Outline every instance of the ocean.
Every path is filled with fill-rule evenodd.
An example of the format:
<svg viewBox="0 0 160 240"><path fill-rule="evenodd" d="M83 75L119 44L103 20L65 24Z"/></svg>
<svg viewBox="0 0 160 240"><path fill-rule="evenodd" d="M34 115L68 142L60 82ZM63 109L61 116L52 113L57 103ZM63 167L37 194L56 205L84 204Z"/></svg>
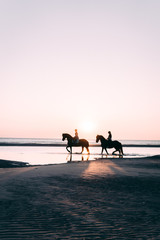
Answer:
<svg viewBox="0 0 160 240"><path fill-rule="evenodd" d="M84 154L80 154L81 150L81 147L73 147L73 155L69 154L66 150L67 141L63 141L60 139L53 139L31 138L0 138L0 159L7 160L26 162L30 165L38 165L55 164L68 163L66 162L76 161L95 160L102 157L101 153L101 148L99 143L96 143L94 139L89 139L90 147L90 156L84 150ZM160 140L152 141L154 140L118 140L122 143L123 147L124 154L123 158L151 157L151 156L160 155ZM108 149L109 154L107 157L110 158L119 158L119 155L112 155L113 149ZM106 157L104 153L103 157Z"/></svg>

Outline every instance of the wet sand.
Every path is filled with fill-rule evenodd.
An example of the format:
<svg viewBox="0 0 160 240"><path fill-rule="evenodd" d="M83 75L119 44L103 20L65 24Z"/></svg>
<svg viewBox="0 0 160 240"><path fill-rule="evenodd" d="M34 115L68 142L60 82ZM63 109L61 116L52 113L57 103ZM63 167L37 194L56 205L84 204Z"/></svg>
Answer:
<svg viewBox="0 0 160 240"><path fill-rule="evenodd" d="M22 239L28 240L33 239L76 239L160 239L160 156L150 158L124 159L113 158L109 159L101 159L94 161L71 162L64 164L32 167L0 168L0 239L13 239L17 240Z"/></svg>

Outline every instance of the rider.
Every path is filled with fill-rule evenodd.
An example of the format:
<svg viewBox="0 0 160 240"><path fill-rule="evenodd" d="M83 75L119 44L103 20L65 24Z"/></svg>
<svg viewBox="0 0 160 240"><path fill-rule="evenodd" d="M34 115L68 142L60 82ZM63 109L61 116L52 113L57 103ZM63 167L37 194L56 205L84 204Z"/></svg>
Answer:
<svg viewBox="0 0 160 240"><path fill-rule="evenodd" d="M108 131L108 138L107 139L108 141L112 141L112 135L110 131Z"/></svg>
<svg viewBox="0 0 160 240"><path fill-rule="evenodd" d="M73 139L74 139L74 143L77 144L79 143L79 138L78 133L76 128L75 130L75 135Z"/></svg>

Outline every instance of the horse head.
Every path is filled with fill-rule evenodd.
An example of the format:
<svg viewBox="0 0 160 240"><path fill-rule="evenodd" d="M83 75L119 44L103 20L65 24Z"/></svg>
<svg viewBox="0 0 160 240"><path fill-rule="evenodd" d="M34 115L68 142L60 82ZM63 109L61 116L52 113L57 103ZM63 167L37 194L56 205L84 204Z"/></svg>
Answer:
<svg viewBox="0 0 160 240"><path fill-rule="evenodd" d="M96 139L97 144L100 139L100 135L98 135L97 134Z"/></svg>
<svg viewBox="0 0 160 240"><path fill-rule="evenodd" d="M69 140L72 139L71 135L67 134L68 133L63 133L62 136L62 141L66 140L65 139Z"/></svg>
<svg viewBox="0 0 160 240"><path fill-rule="evenodd" d="M66 138L66 134L63 133L62 136L62 140L63 142Z"/></svg>
<svg viewBox="0 0 160 240"><path fill-rule="evenodd" d="M98 140L99 141L103 142L107 140L101 135L97 135L96 137L96 141L98 144Z"/></svg>

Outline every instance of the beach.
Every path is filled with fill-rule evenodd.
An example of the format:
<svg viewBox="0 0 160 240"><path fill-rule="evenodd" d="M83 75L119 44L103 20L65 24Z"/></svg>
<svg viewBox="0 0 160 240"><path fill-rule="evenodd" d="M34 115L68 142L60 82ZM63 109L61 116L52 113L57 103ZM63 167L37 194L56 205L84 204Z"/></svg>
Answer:
<svg viewBox="0 0 160 240"><path fill-rule="evenodd" d="M159 65L160 53L160 1L108 0L95 1L51 0L46 1L30 0L0 0L1 32L1 58L0 81L1 85L0 104L1 113L0 124L0 240L160 240L160 130L159 126L160 120L160 93L160 69Z"/></svg>
<svg viewBox="0 0 160 240"><path fill-rule="evenodd" d="M160 156L140 158L102 158L92 161L85 161L69 162L65 164L57 164L42 166L14 166L8 166L0 168L0 213L0 239L29 239L86 239L160 239L160 206L159 202L160 196Z"/></svg>

